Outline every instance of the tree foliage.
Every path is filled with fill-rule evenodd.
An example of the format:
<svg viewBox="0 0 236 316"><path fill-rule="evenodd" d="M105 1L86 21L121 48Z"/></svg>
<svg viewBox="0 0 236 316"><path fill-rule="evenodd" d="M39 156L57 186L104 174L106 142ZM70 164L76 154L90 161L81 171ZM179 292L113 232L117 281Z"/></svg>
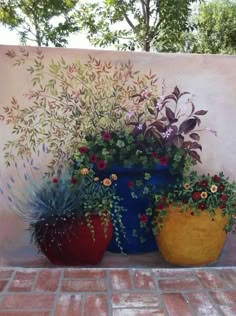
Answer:
<svg viewBox="0 0 236 316"><path fill-rule="evenodd" d="M125 49L134 50L138 48L147 51L153 50L164 51L178 51L179 40L180 38L179 34L188 28L188 17L191 12L191 3L198 0L128 0L105 0L101 1L95 1L85 2L81 5L78 13L79 17L79 21L82 28L87 31L89 40L94 44L104 48L112 44L116 46L120 49Z"/></svg>
<svg viewBox="0 0 236 316"><path fill-rule="evenodd" d="M52 44L56 46L65 46L67 43L67 38L70 34L78 31L79 30L76 19L74 15L74 11L77 4L76 0L20 0L0 0L0 23L10 28L10 30L17 30L22 44L26 44L28 40L36 42L38 46L48 46Z"/></svg>
<svg viewBox="0 0 236 316"><path fill-rule="evenodd" d="M199 53L227 53L229 54L236 53L236 0L214 0L208 3L201 4L199 8L199 12L195 20L196 32L191 35L189 42L189 51Z"/></svg>

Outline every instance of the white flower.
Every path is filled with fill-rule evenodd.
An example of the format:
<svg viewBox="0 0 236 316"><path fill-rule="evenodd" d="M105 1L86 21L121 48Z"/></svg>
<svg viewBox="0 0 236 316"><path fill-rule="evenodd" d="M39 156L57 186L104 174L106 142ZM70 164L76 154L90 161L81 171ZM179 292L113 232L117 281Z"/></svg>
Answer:
<svg viewBox="0 0 236 316"><path fill-rule="evenodd" d="M171 134L173 130L171 127L167 129L166 132L162 133L163 138L168 138Z"/></svg>
<svg viewBox="0 0 236 316"><path fill-rule="evenodd" d="M140 130L142 130L142 124L140 124L136 127Z"/></svg>

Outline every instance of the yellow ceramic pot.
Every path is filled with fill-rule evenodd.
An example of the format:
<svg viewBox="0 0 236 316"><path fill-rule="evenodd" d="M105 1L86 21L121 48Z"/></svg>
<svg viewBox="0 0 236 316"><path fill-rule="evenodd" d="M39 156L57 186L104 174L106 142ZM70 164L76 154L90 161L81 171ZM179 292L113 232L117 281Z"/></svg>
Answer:
<svg viewBox="0 0 236 316"><path fill-rule="evenodd" d="M164 219L164 226L156 238L160 251L167 262L176 265L187 266L206 265L215 262L219 257L224 246L227 234L224 230L224 227L227 223L227 217L222 217L222 210L218 209L215 210L216 214L213 222L209 213L202 210L200 216L195 215L191 215L192 210L190 208L187 212L181 213L180 210L182 208L175 206L169 206L168 210L168 214Z"/></svg>

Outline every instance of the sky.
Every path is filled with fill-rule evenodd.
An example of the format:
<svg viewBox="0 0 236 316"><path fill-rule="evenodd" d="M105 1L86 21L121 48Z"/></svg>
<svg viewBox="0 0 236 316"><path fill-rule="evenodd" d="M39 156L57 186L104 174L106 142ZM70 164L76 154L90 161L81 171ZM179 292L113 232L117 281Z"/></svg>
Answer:
<svg viewBox="0 0 236 316"><path fill-rule="evenodd" d="M0 44L9 45L20 45L20 41L16 31L11 31L2 25L0 25ZM86 34L79 34L75 35L71 35L69 38L69 43L67 46L67 47L72 48L96 48L91 44L90 44L85 35ZM33 42L28 45L35 45Z"/></svg>

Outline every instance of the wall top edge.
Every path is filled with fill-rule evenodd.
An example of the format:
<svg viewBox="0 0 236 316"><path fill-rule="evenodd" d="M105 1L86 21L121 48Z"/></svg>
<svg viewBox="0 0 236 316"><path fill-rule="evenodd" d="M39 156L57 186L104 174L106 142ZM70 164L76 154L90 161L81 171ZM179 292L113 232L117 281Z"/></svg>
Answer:
<svg viewBox="0 0 236 316"><path fill-rule="evenodd" d="M150 57L159 56L166 56L170 57L172 56L176 58L180 58L184 57L185 58L189 58L194 56L196 58L203 58L201 57L208 58L236 58L236 53L235 55L223 54L207 54L185 53L171 53L157 52L129 51L121 51L109 49L84 48L74 48L54 47L50 47L23 45L25 46L19 45L12 45L0 44L0 49L14 49L22 47L32 50L40 49L44 51L45 50L54 50L61 51L65 50L67 52L76 52L81 51L81 52L105 54L109 53L110 54L119 54L124 56L127 55L143 56L147 57L147 55L150 55Z"/></svg>

